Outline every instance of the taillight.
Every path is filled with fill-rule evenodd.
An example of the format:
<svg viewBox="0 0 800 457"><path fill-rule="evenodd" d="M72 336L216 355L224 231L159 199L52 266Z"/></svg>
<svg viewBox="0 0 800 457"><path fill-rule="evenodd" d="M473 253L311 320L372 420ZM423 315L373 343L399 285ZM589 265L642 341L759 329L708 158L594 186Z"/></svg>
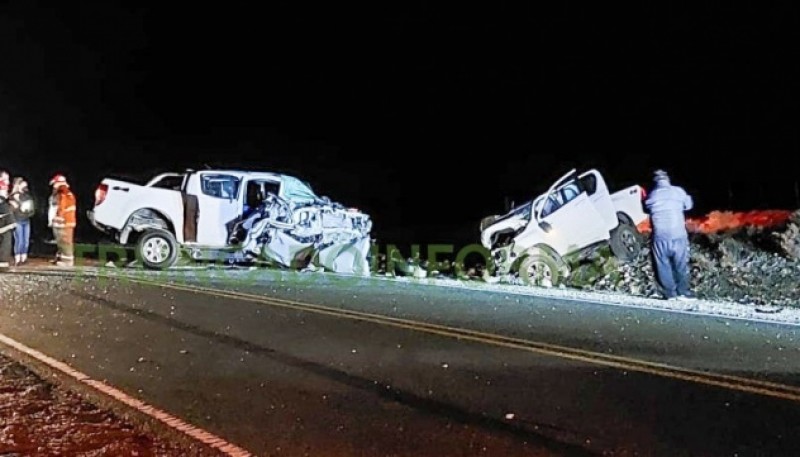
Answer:
<svg viewBox="0 0 800 457"><path fill-rule="evenodd" d="M108 190L108 185L104 184L100 184L95 192L95 206L97 206L104 202L107 196Z"/></svg>

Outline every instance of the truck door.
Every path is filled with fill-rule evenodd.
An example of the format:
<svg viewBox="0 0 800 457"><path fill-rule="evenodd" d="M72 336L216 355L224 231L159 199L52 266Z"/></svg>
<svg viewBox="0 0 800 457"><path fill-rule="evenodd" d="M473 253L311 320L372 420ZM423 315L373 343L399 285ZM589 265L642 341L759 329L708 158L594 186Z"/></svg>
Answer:
<svg viewBox="0 0 800 457"><path fill-rule="evenodd" d="M241 179L236 176L224 173L204 172L198 174L194 182L188 186L187 193L196 196L198 208L197 219L197 243L203 246L218 247L224 247L228 244L230 223L239 217L242 211L242 198Z"/></svg>
<svg viewBox="0 0 800 457"><path fill-rule="evenodd" d="M577 180L569 182L553 191L547 196L541 211L540 220L550 225L551 229L545 233L545 239L548 244L553 246L562 256L608 238L608 232L605 228L605 223L590 199Z"/></svg>
<svg viewBox="0 0 800 457"><path fill-rule="evenodd" d="M590 170L579 177L580 182L583 189L587 194L592 203L604 221L606 230L610 231L617 226L617 218L616 209L604 180L597 170Z"/></svg>

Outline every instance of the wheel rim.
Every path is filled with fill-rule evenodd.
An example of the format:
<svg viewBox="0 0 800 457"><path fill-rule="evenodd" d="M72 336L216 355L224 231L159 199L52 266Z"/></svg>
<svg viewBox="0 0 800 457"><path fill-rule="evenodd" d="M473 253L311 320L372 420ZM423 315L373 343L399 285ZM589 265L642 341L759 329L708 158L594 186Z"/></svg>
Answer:
<svg viewBox="0 0 800 457"><path fill-rule="evenodd" d="M143 246L143 255L146 260L152 263L157 264L166 261L171 253L171 249L169 243L163 238L154 237L147 240Z"/></svg>
<svg viewBox="0 0 800 457"><path fill-rule="evenodd" d="M552 286L553 272L550 266L544 261L537 260L532 262L528 267L526 271L528 280L530 283L538 286Z"/></svg>

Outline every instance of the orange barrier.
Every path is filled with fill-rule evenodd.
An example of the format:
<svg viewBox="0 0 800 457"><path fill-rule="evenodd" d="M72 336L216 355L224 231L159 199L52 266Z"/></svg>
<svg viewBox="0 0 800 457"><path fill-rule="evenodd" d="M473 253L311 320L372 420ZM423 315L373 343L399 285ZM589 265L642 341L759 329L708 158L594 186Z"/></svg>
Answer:
<svg viewBox="0 0 800 457"><path fill-rule="evenodd" d="M722 231L746 227L755 227L766 228L780 225L786 222L794 211L786 210L756 210L747 212L717 211L713 211L701 218L689 218L686 223L688 231L695 233L716 233ZM647 233L651 232L649 217L637 226L641 233Z"/></svg>

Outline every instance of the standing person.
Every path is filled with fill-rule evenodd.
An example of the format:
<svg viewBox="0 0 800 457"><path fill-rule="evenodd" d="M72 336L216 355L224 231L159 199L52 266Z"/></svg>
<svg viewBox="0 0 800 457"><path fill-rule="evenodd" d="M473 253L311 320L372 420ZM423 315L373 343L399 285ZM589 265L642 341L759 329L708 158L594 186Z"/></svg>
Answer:
<svg viewBox="0 0 800 457"><path fill-rule="evenodd" d="M10 202L14 209L14 215L17 225L14 234L14 246L15 264L20 265L27 262L30 244L31 229L31 225L30 221L35 212L34 200L29 191L28 184L24 179L19 177L14 179Z"/></svg>
<svg viewBox="0 0 800 457"><path fill-rule="evenodd" d="M9 202L9 189L8 174L4 172L0 172L0 271L6 270L10 267L10 263L12 259L12 251L13 231L16 225L12 207Z"/></svg>
<svg viewBox="0 0 800 457"><path fill-rule="evenodd" d="M51 209L49 213L50 223L53 229L54 236L57 244L57 252L56 265L61 266L74 266L74 233L76 225L76 199L66 179L63 175L57 174L51 179L50 184L53 190L51 197Z"/></svg>
<svg viewBox="0 0 800 457"><path fill-rule="evenodd" d="M664 299L692 299L695 295L690 291L689 250L689 242L684 213L693 208L693 199L682 187L671 184L669 175L664 170L657 170L654 174L654 186L645 201L645 206L650 216L653 233L652 246L652 251L655 261L658 280Z"/></svg>

